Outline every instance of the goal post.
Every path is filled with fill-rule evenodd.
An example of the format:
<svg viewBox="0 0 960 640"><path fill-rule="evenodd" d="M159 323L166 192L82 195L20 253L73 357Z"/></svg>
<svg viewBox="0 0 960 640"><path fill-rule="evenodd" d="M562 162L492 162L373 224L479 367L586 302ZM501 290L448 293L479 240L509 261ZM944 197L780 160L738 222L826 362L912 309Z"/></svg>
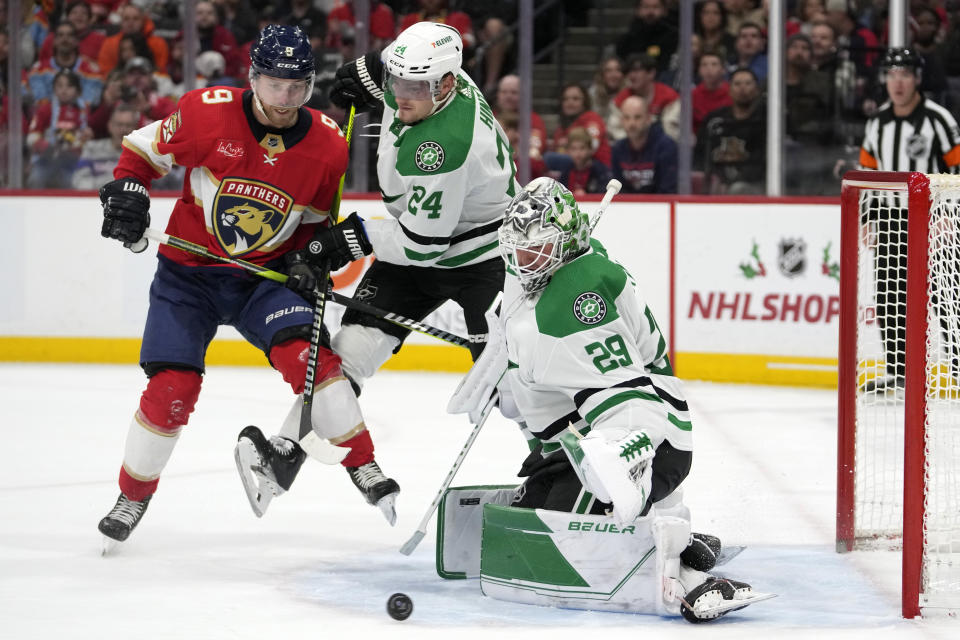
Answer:
<svg viewBox="0 0 960 640"><path fill-rule="evenodd" d="M909 619L930 612L960 613L960 391L958 366L960 349L960 279L960 176L930 176L914 172L851 171L844 176L841 194L841 297L838 381L837 551L871 548L902 549L902 613Z"/></svg>

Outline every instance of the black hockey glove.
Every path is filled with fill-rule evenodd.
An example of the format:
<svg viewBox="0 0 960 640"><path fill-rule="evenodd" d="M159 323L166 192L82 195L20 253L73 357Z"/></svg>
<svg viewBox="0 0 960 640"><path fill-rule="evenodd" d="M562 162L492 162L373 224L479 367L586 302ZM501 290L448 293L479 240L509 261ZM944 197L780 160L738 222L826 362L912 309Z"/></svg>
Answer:
<svg viewBox="0 0 960 640"><path fill-rule="evenodd" d="M119 240L136 252L143 251L147 245L146 241L140 242L146 229L150 224L149 206L150 200L147 190L137 179L127 177L112 181L101 187L99 194L103 207L104 218L101 231L101 236Z"/></svg>
<svg viewBox="0 0 960 640"><path fill-rule="evenodd" d="M322 276L322 270L308 263L304 251L291 251L285 257L288 278L285 286L303 297L313 303L313 294L319 280Z"/></svg>
<svg viewBox="0 0 960 640"><path fill-rule="evenodd" d="M335 73L335 78L330 90L330 101L335 105L343 109L349 109L352 103L358 113L376 109L381 106L383 98L382 80L383 68L379 52L371 52L341 66Z"/></svg>
<svg viewBox="0 0 960 640"><path fill-rule="evenodd" d="M365 231L362 219L354 212L341 222L331 227L321 227L304 249L306 261L315 268L322 268L325 262L329 262L331 271L336 271L350 262L371 254L373 249Z"/></svg>

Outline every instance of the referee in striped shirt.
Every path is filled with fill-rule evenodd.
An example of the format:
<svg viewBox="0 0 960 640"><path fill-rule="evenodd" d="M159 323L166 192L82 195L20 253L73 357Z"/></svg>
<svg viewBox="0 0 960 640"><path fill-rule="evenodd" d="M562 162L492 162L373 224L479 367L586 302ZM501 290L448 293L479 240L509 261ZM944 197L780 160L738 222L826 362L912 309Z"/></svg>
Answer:
<svg viewBox="0 0 960 640"><path fill-rule="evenodd" d="M866 124L859 162L862 168L886 171L916 171L924 173L960 173L960 127L948 110L925 97L919 90L923 66L922 56L908 48L889 48L881 62L880 72L890 98ZM870 217L861 222L874 224L877 236L875 259L876 294L876 313L885 352L886 374L867 383L865 391L903 388L905 361L907 204L906 196L876 196L886 201L870 208ZM948 339L946 344L953 344L953 368L956 373L959 365L955 342ZM937 290L932 301L936 304Z"/></svg>

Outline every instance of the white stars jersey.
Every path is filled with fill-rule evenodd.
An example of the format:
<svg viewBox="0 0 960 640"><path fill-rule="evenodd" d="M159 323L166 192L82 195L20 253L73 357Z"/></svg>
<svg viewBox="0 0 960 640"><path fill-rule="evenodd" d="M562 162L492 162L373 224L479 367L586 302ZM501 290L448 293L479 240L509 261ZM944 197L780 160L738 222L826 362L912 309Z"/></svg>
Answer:
<svg viewBox="0 0 960 640"><path fill-rule="evenodd" d="M387 92L378 149L377 169L383 200L391 217L383 220L366 220L365 225L377 259L393 264L453 268L498 258L497 232L507 205L519 188L509 144L491 109L473 83L461 73L452 99L435 114L413 125L406 125L395 119L396 102L391 93Z"/></svg>
<svg viewBox="0 0 960 640"><path fill-rule="evenodd" d="M188 167L182 195L174 207L166 232L201 245L217 254L263 264L292 249L304 246L314 230L300 223L326 222L332 201L349 158L343 134L332 119L318 111L301 107L297 123L289 129L266 128L253 117L252 91L225 87L192 90L181 98L176 113L131 133L123 139L124 150L114 174L116 178L134 176L149 187L152 180L166 174L174 164ZM179 263L233 268L162 245L159 253Z"/></svg>
<svg viewBox="0 0 960 640"><path fill-rule="evenodd" d="M666 341L628 272L620 265L608 258L601 244L592 239L590 251L557 270L544 290L533 298L523 297L517 279L508 272L501 314L508 347L508 379L518 407L531 434L544 442L544 454L558 449L558 437L570 423L584 434L592 428L621 427L645 430L655 447L666 440L676 449L692 451L691 419L680 380L673 376L668 357Z"/></svg>

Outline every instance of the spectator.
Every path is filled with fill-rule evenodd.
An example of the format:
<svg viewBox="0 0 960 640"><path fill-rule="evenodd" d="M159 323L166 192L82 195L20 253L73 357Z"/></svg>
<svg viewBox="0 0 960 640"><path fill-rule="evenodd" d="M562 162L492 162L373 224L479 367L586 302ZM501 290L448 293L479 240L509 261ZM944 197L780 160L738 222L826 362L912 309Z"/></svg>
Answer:
<svg viewBox="0 0 960 640"><path fill-rule="evenodd" d="M70 179L84 142L92 136L87 124L87 109L81 98L81 82L79 76L69 69L62 69L56 73L53 83L53 94L51 98L39 101L29 127L27 143L32 153L30 172L27 184L29 188L71 188Z"/></svg>
<svg viewBox="0 0 960 640"><path fill-rule="evenodd" d="M157 95L171 97L176 99L183 93L176 88L170 76L160 69L155 68L151 50L146 43L146 39L140 34L126 34L121 39L118 51L118 67L126 70L131 61L138 60L138 64L145 68L149 68L155 82Z"/></svg>
<svg viewBox="0 0 960 640"><path fill-rule="evenodd" d="M605 58L595 73L593 82L588 88L588 94L594 109L604 120L607 127L608 139L611 139L611 131L619 127L619 122L615 123L615 127L611 127L611 114L614 107L613 99L622 89L624 85L624 77L622 61L616 56L612 55Z"/></svg>
<svg viewBox="0 0 960 640"><path fill-rule="evenodd" d="M125 64L124 85L136 91L135 95L129 101L132 106L145 117L147 123L157 120L162 120L176 110L176 102L168 97L159 93L153 71L153 67L146 58L136 57Z"/></svg>
<svg viewBox="0 0 960 640"><path fill-rule="evenodd" d="M369 50L380 50L392 41L395 35L394 13L387 5L376 0L347 0L342 4L335 7L328 13L328 45L333 48L340 48L344 60L351 60L356 57L353 48L355 37L355 18L353 8L354 3L358 1L370 3Z"/></svg>
<svg viewBox="0 0 960 640"><path fill-rule="evenodd" d="M88 124L91 129L93 138L97 139L104 138L109 136L108 122L115 108L121 103L132 101L136 96L136 90L126 85L124 81L125 75L124 69L115 69L107 75L97 107L92 110L88 118ZM143 119L136 128L147 124L147 120Z"/></svg>
<svg viewBox="0 0 960 640"><path fill-rule="evenodd" d="M635 14L626 33L617 40L616 53L623 60L635 54L645 54L654 60L658 71L666 71L671 65L671 59L678 47L678 34L676 28L665 19L666 9L664 0L638 0L635 10Z"/></svg>
<svg viewBox="0 0 960 640"><path fill-rule="evenodd" d="M812 61L815 69L827 72L831 77L836 73L838 61L836 43L836 32L830 23L824 20L818 20L811 25L810 35L812 50Z"/></svg>
<svg viewBox="0 0 960 640"><path fill-rule="evenodd" d="M920 89L927 97L940 104L944 103L948 87L945 66L937 40L942 24L939 13L933 9L922 7L913 12L914 24L914 36L912 48L922 57L924 63Z"/></svg>
<svg viewBox="0 0 960 640"><path fill-rule="evenodd" d="M739 34L741 25L745 23L752 23L758 26L762 30L766 30L766 15L763 8L757 6L757 0L723 0L727 15L727 32L736 38Z"/></svg>
<svg viewBox="0 0 960 640"><path fill-rule="evenodd" d="M136 129L140 121L140 115L133 107L119 102L113 109L108 122L109 137L90 140L84 143L81 154L72 177L72 185L74 189L96 190L113 179L113 171L121 155L123 138Z"/></svg>
<svg viewBox="0 0 960 640"><path fill-rule="evenodd" d="M256 17L256 13L249 0L214 0L220 19L220 23L232 33L237 43L246 43L252 41L258 33ZM324 13L324 28L326 18Z"/></svg>
<svg viewBox="0 0 960 640"><path fill-rule="evenodd" d="M465 50L469 51L475 47L476 41L470 16L462 11L450 11L449 0L417 0L416 4L420 7L419 11L411 12L401 16L398 31L403 31L414 24L425 21L446 24L457 29L461 36ZM464 57L470 57L465 52Z"/></svg>
<svg viewBox="0 0 960 640"><path fill-rule="evenodd" d="M512 74L503 77L498 84L496 96L493 107L494 114L499 118L500 114L511 113L517 114L519 121L520 89L520 80L518 76ZM530 116L531 123L530 148L529 152L532 159L541 159L547 145L547 137L546 128L540 115L532 110Z"/></svg>
<svg viewBox="0 0 960 640"><path fill-rule="evenodd" d="M832 115L832 99L833 87L830 79L825 72L814 70L812 64L812 45L809 37L800 32L788 38L786 50L786 146L784 155L785 167L785 185L787 193L801 195L826 194L834 189L830 177L833 163L825 163L825 159L834 155L826 151L833 138Z"/></svg>
<svg viewBox="0 0 960 640"><path fill-rule="evenodd" d="M643 54L639 54L628 59L626 63L626 87L617 94L614 99L614 104L618 109L625 99L633 95L643 97L651 115L658 116L668 104L672 103L679 97L676 91L664 84L656 81L656 65L652 58Z"/></svg>
<svg viewBox="0 0 960 640"><path fill-rule="evenodd" d="M704 171L706 185L710 193L743 194L762 194L765 188L765 159L766 127L765 112L761 105L759 83L754 73L748 69L737 69L730 78L730 91L732 105L712 112L707 116L697 140L694 158L697 167Z"/></svg>
<svg viewBox="0 0 960 640"><path fill-rule="evenodd" d="M102 45L107 36L101 31L94 29L93 13L89 3L85 0L69 0L66 4L64 13L67 22L73 25L78 43L78 53L91 62L96 63ZM47 35L41 47L38 59L43 60L50 57L54 54L54 43L55 33Z"/></svg>
<svg viewBox="0 0 960 640"><path fill-rule="evenodd" d="M708 0L698 4L695 9L695 32L700 38L701 51L718 54L724 63L733 57L736 37L727 31L727 19L725 6L718 0Z"/></svg>
<svg viewBox="0 0 960 640"><path fill-rule="evenodd" d="M796 7L795 15L790 17L786 23L786 35L789 37L799 32L809 36L813 25L816 21L825 19L826 15L824 0L799 0Z"/></svg>
<svg viewBox="0 0 960 640"><path fill-rule="evenodd" d="M295 26L299 26L305 33L310 34L316 25L322 25L324 34L326 36L327 22L327 14L322 9L316 8L311 0L290 0L289 12L277 21L281 24Z"/></svg>
<svg viewBox="0 0 960 640"><path fill-rule="evenodd" d="M73 71L81 83L81 98L86 104L93 105L98 101L103 85L97 64L79 55L77 43L76 30L72 23L65 21L58 25L53 33L54 43L52 57L39 60L32 67L28 75L30 90L35 101L48 100L52 98L54 79L58 72L65 69Z"/></svg>
<svg viewBox="0 0 960 640"><path fill-rule="evenodd" d="M594 156L596 160L608 166L610 161L610 148L606 136L605 126L602 118L595 112L590 109L589 97L585 89L577 84L571 83L564 86L561 95L561 99L559 125L554 132L551 142L551 148L554 154L567 154L567 134L572 128L581 127L587 130L593 140ZM549 169L557 169L569 165L569 158L552 158L544 157Z"/></svg>
<svg viewBox="0 0 960 640"><path fill-rule="evenodd" d="M510 146L514 165L518 166L519 139L519 118L516 112L503 111L496 116L507 137L508 142ZM531 152L530 161L530 179L544 176L548 174L548 170L541 156L534 157Z"/></svg>
<svg viewBox="0 0 960 640"><path fill-rule="evenodd" d="M709 52L701 55L698 71L701 81L692 91L693 131L696 135L708 113L723 107L731 105L732 101L729 94L729 85L726 80L726 73L721 57L717 53Z"/></svg>
<svg viewBox="0 0 960 640"><path fill-rule="evenodd" d="M219 19L214 4L208 0L199 0L195 6L195 17L199 39L200 53L214 50L223 56L226 66L226 75L236 77L240 75L240 70L243 65L238 62L239 52L236 41L232 33L219 23Z"/></svg>
<svg viewBox="0 0 960 640"><path fill-rule="evenodd" d="M134 4L125 4L120 10L120 32L106 38L102 45L98 59L98 63L101 73L108 73L118 65L120 41L124 35L135 34L143 34L152 53L153 62L156 68L165 69L169 58L169 49L165 40L153 34L154 26L152 21L141 8Z"/></svg>
<svg viewBox="0 0 960 640"><path fill-rule="evenodd" d="M755 23L744 22L740 27L735 44L735 56L730 71L740 68L748 68L753 72L762 86L766 83L768 68L765 37L760 26Z"/></svg>
<svg viewBox="0 0 960 640"><path fill-rule="evenodd" d="M654 122L644 99L638 96L633 96L624 101L621 112L626 137L616 142L612 149L612 175L622 183L624 193L676 193L678 157L677 144L663 130L659 123Z"/></svg>
<svg viewBox="0 0 960 640"><path fill-rule="evenodd" d="M487 0L482 2L463 3L462 8L470 17L477 39L477 45L473 58L467 61L467 66L472 76L488 98L492 96L498 81L512 54L514 39L508 26L517 21L517 8L515 0Z"/></svg>
<svg viewBox="0 0 960 640"><path fill-rule="evenodd" d="M240 84L236 78L225 74L226 64L223 55L216 51L205 51L198 56L195 64L198 77L202 82L197 85L206 87L221 86L240 87L245 85Z"/></svg>
<svg viewBox="0 0 960 640"><path fill-rule="evenodd" d="M604 193L611 176L609 167L593 159L594 154L593 141L590 133L585 128L577 127L569 130L567 137L567 151L572 161L571 165L561 172L559 181L567 187L574 195L582 195L588 193Z"/></svg>
<svg viewBox="0 0 960 640"><path fill-rule="evenodd" d="M874 74L874 69L880 48L876 35L868 29L858 24L856 12L852 9L848 0L826 0L827 21L833 26L838 38L837 44L839 49L845 49L849 51L850 58L855 64L858 76L872 78Z"/></svg>

